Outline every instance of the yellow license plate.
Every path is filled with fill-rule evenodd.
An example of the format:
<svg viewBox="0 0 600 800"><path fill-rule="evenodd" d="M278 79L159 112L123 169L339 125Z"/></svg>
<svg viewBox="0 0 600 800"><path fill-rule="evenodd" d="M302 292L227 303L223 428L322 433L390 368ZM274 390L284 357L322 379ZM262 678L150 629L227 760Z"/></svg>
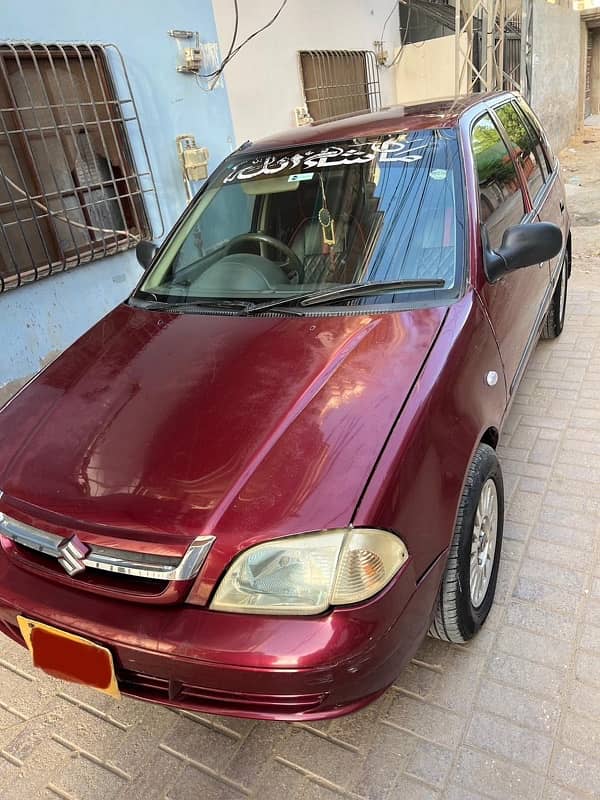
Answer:
<svg viewBox="0 0 600 800"><path fill-rule="evenodd" d="M32 655L34 666L53 676L63 680L89 686L118 699L120 695L116 679L112 654L108 649L84 638L18 615L17 619L21 633Z"/></svg>

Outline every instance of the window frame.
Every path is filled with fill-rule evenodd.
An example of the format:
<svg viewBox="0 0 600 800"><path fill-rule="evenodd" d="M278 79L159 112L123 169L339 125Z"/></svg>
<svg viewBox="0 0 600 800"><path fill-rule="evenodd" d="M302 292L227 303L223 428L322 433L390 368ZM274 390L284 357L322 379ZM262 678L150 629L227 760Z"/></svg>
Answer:
<svg viewBox="0 0 600 800"><path fill-rule="evenodd" d="M493 113L505 141L511 152L511 156L516 165L532 209L537 205L540 198L545 194L552 176L552 170L550 170L546 155L543 149L539 138L523 113L515 98L510 98L493 106ZM506 105L512 105L528 136L534 153L536 157L536 163L542 176L542 184L535 194L532 194L527 178L516 156L516 150L512 141L499 116L498 111ZM544 163L540 163L536 149L538 148Z"/></svg>
<svg viewBox="0 0 600 800"><path fill-rule="evenodd" d="M375 55L371 50L336 50L318 49L312 50L304 49L297 52L298 70L304 101L310 117L316 122L325 122L349 115L374 112L381 109L381 94L379 76ZM338 113L327 113L316 116L311 114L311 106L330 106L332 111L336 102L347 100L355 96L347 93L331 94L332 89L342 89L346 86L360 86L363 91L367 105L363 108L345 110ZM363 83L344 84L339 82L330 82L332 71L327 71L333 63L340 63L338 59L362 58ZM305 58L310 60L315 72L316 86L308 86L304 63ZM308 95L315 93L314 98Z"/></svg>
<svg viewBox="0 0 600 800"><path fill-rule="evenodd" d="M535 134L540 143L543 152L548 166L550 180L558 171L558 160L551 147L542 125L534 112L526 102L523 97L520 96L515 98L518 107Z"/></svg>
<svg viewBox="0 0 600 800"><path fill-rule="evenodd" d="M524 212L518 224L522 224L529 221L532 213L531 202L521 171L515 160L513 150L510 144L506 139L504 131L494 113L494 106L485 105L471 121L468 127L468 138L467 143L470 153L475 181L477 201L477 223L482 244L484 243L484 236L488 237L486 223L482 220L481 203L481 193L479 189L479 179L475 155L472 145L473 130L484 117L488 116L496 129L501 140L506 148L514 169L519 184Z"/></svg>
<svg viewBox="0 0 600 800"><path fill-rule="evenodd" d="M0 82L3 94L0 131L4 169L0 174L2 192L0 238L4 252L0 277L0 293L135 247L139 239L162 234L163 224L150 162L123 57L115 45L90 42L46 43L13 42L4 40L0 42ZM148 193L153 194L153 210L146 203ZM28 230L34 231L35 239L28 242ZM55 149L57 162L48 155ZM158 230L151 222L159 219Z"/></svg>
<svg viewBox="0 0 600 800"><path fill-rule="evenodd" d="M514 104L534 144L534 147L538 147L543 159L543 170L546 174L544 184L548 183L553 173L553 169L544 148L542 140L536 128L532 123L530 119L525 113L523 109L516 101Z"/></svg>

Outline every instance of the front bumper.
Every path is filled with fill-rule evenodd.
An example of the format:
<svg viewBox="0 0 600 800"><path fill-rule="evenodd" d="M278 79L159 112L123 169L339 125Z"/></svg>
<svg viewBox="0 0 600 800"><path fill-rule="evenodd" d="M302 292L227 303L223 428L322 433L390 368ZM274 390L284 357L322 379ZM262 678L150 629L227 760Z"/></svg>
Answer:
<svg viewBox="0 0 600 800"><path fill-rule="evenodd" d="M415 651L428 628L446 559L444 552L416 585L410 560L387 588L372 601L316 617L290 617L221 613L193 606L142 606L78 591L19 568L0 548L0 630L23 645L16 619L18 613L90 639L109 648L113 654L119 687L124 694L189 710L262 719L301 720L334 717L349 713L367 704L388 687Z"/></svg>

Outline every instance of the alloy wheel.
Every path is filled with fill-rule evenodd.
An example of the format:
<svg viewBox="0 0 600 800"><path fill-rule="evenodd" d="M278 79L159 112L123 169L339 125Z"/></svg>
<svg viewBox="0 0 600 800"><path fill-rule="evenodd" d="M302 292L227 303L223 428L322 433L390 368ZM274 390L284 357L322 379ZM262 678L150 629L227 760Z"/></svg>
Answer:
<svg viewBox="0 0 600 800"><path fill-rule="evenodd" d="M486 595L493 567L496 544L498 521L498 499L496 486L493 478L488 478L482 488L475 515L472 539L470 561L470 598L474 608L479 608L483 602Z"/></svg>

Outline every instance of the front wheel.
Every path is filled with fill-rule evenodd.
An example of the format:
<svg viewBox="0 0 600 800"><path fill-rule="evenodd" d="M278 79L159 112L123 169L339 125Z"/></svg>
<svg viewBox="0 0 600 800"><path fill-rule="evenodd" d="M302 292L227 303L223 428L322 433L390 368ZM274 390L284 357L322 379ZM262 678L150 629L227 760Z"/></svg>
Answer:
<svg viewBox="0 0 600 800"><path fill-rule="evenodd" d="M488 445L480 444L469 468L463 491L446 569L441 585L435 615L429 632L432 636L449 642L462 643L472 638L483 624L491 608L494 598L501 550L504 513L504 499L502 473L495 451Z"/></svg>

